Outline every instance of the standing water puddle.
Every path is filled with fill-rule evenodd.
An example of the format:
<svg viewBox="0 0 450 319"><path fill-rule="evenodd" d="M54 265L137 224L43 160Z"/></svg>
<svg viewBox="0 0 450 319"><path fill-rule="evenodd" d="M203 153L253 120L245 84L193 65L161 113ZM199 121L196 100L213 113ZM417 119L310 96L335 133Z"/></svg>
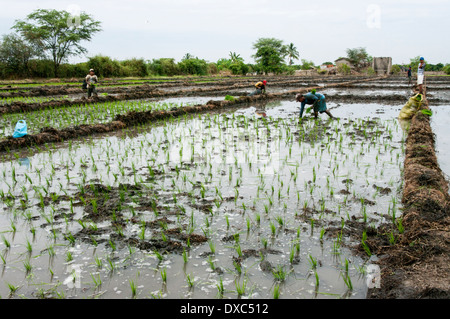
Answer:
<svg viewBox="0 0 450 319"><path fill-rule="evenodd" d="M398 201L402 185L401 171L403 166L403 132L396 119L400 107L387 107L374 104L328 105L337 120L328 120L324 113L318 121L307 119L298 124L298 103L282 101L222 114L200 114L136 128L133 132L69 143L64 148L48 146L40 152L1 161L0 246L2 279L0 296L102 298L273 298L279 293L281 298L364 298L367 290L366 267L373 261L367 256L354 254L351 247L360 245L341 231L352 229L357 223L370 228L389 221L395 212L399 216ZM254 111L265 109L267 117L260 117Z"/></svg>

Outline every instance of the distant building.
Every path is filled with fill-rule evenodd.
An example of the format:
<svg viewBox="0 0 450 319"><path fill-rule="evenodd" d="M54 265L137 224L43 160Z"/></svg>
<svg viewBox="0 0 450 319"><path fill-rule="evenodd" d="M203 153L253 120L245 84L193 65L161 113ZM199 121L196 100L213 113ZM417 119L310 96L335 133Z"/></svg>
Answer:
<svg viewBox="0 0 450 319"><path fill-rule="evenodd" d="M392 58L390 57L375 57L373 58L372 67L376 74L390 74L392 66Z"/></svg>
<svg viewBox="0 0 450 319"><path fill-rule="evenodd" d="M351 68L352 70L354 67L354 65L346 58L340 58L336 60L335 61L336 67L338 67L343 64L345 64Z"/></svg>
<svg viewBox="0 0 450 319"><path fill-rule="evenodd" d="M322 64L320 67L321 70L324 70L329 69L334 67L334 65L332 64Z"/></svg>

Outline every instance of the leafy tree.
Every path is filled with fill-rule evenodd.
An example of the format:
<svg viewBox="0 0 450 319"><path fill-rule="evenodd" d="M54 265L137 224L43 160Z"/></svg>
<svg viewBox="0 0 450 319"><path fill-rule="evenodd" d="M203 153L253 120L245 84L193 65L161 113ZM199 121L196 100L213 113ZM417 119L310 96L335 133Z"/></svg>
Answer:
<svg viewBox="0 0 450 319"><path fill-rule="evenodd" d="M293 43L290 43L287 47L287 55L289 59L289 65L293 65L294 61L293 61L294 59L297 60L299 59L299 53L297 49Z"/></svg>
<svg viewBox="0 0 450 319"><path fill-rule="evenodd" d="M309 61L305 59L302 59L301 62L302 62L301 67L302 70L309 70L313 68L314 68L314 63L313 61Z"/></svg>
<svg viewBox="0 0 450 319"><path fill-rule="evenodd" d="M118 61L114 60L107 56L97 55L89 58L88 63L89 67L94 69L97 76L105 77L122 76L121 67L120 63ZM87 74L88 69L85 73Z"/></svg>
<svg viewBox="0 0 450 319"><path fill-rule="evenodd" d="M410 59L410 65L412 69L413 70L417 70L418 66L420 62L420 56L416 56L416 57Z"/></svg>
<svg viewBox="0 0 450 319"><path fill-rule="evenodd" d="M342 74L347 75L351 73L351 69L347 64L343 63L341 64L337 67L337 71Z"/></svg>
<svg viewBox="0 0 450 319"><path fill-rule="evenodd" d="M183 56L182 61L187 60L194 59L194 56L192 54L188 53L187 53Z"/></svg>
<svg viewBox="0 0 450 319"><path fill-rule="evenodd" d="M180 74L180 70L178 66L173 58L161 58L159 59L153 59L151 63L149 63L148 67L150 72L153 74L167 76L172 76Z"/></svg>
<svg viewBox="0 0 450 319"><path fill-rule="evenodd" d="M448 75L450 75L450 64L446 64L443 69L444 72Z"/></svg>
<svg viewBox="0 0 450 319"><path fill-rule="evenodd" d="M259 66L260 69L267 74L269 72L280 73L283 68L284 62L283 62L287 54L287 46L282 43L284 41L273 38L260 38L257 42L253 44L253 48L256 52L253 57Z"/></svg>
<svg viewBox="0 0 450 319"><path fill-rule="evenodd" d="M244 60L240 55L235 52L230 52L229 54L231 62L233 63L244 62Z"/></svg>
<svg viewBox="0 0 450 319"><path fill-rule="evenodd" d="M373 58L367 53L365 48L361 47L358 48L350 49L345 50L347 54L347 58L356 68L360 68L369 65L372 61Z"/></svg>
<svg viewBox="0 0 450 319"><path fill-rule="evenodd" d="M393 65L392 65L391 69L391 73L395 75L396 75L402 72L400 65L396 64L395 64Z"/></svg>
<svg viewBox="0 0 450 319"><path fill-rule="evenodd" d="M25 21L17 20L13 28L25 38L31 42L38 43L41 48L43 53L49 55L53 61L54 72L54 76L58 77L58 69L62 62L67 60L71 56L85 54L88 50L81 45L81 41L90 41L95 33L101 31L100 22L95 20L89 15L83 12L74 19L69 12L62 10L63 11L54 10L38 9L27 16Z"/></svg>
<svg viewBox="0 0 450 319"><path fill-rule="evenodd" d="M208 73L208 63L204 60L196 58L191 58L187 59L183 59L180 63L179 61L178 65L182 73L188 75L207 75Z"/></svg>
<svg viewBox="0 0 450 319"><path fill-rule="evenodd" d="M6 69L8 74L13 73L17 76L25 76L29 75L29 62L31 59L39 56L40 52L34 44L30 43L18 35L19 34L12 33L3 36L2 41L0 44L0 62L4 63Z"/></svg>

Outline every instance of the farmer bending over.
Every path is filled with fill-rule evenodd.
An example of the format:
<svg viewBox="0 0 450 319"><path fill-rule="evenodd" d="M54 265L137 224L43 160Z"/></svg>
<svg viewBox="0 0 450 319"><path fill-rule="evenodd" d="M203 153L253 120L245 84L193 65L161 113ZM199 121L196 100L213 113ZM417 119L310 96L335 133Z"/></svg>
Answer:
<svg viewBox="0 0 450 319"><path fill-rule="evenodd" d="M249 96L252 96L258 94L266 93L266 86L267 82L265 79L264 81L256 83L255 85L256 89L255 91L249 94Z"/></svg>
<svg viewBox="0 0 450 319"><path fill-rule="evenodd" d="M301 103L300 112L300 117L301 119L304 111L304 108L306 104L314 106L313 107L314 113L314 117L318 119L318 112L323 113L325 112L330 118L334 118L332 114L327 109L326 105L325 96L322 94L316 93L316 92L315 88L311 91L304 95L300 94L297 94L296 99L296 101Z"/></svg>
<svg viewBox="0 0 450 319"><path fill-rule="evenodd" d="M96 89L96 84L98 83L98 79L96 75L95 74L94 69L90 69L89 73L86 77L87 89L88 98L90 98L92 95L93 94L96 96L98 96Z"/></svg>

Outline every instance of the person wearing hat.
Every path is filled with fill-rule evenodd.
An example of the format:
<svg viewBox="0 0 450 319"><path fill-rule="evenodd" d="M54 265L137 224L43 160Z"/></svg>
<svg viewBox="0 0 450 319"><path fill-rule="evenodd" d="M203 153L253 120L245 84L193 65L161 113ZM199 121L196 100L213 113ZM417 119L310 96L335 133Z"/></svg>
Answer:
<svg viewBox="0 0 450 319"><path fill-rule="evenodd" d="M95 74L94 69L90 69L89 72L90 73L86 76L85 80L87 84L87 91L88 97L89 99L92 95L97 96L98 96L96 89L96 84L98 83L98 79L96 75Z"/></svg>
<svg viewBox="0 0 450 319"><path fill-rule="evenodd" d="M327 108L326 105L325 95L318 93L317 94L315 89L310 90L312 91L305 94L297 94L296 97L296 101L301 103L300 112L300 118L302 118L304 110L306 104L311 105L312 105L314 113L314 116L317 120L318 116L318 113L326 113L330 118L334 118L333 116Z"/></svg>
<svg viewBox="0 0 450 319"><path fill-rule="evenodd" d="M248 95L251 96L252 96L256 94L261 94L266 92L266 87L267 81L265 80L263 81L261 83L261 81L255 84L256 90L253 92Z"/></svg>
<svg viewBox="0 0 450 319"><path fill-rule="evenodd" d="M417 77L417 84L419 88L419 93L423 94L424 73L425 69L425 65L426 65L423 57L421 57L420 60L420 62L418 66Z"/></svg>

